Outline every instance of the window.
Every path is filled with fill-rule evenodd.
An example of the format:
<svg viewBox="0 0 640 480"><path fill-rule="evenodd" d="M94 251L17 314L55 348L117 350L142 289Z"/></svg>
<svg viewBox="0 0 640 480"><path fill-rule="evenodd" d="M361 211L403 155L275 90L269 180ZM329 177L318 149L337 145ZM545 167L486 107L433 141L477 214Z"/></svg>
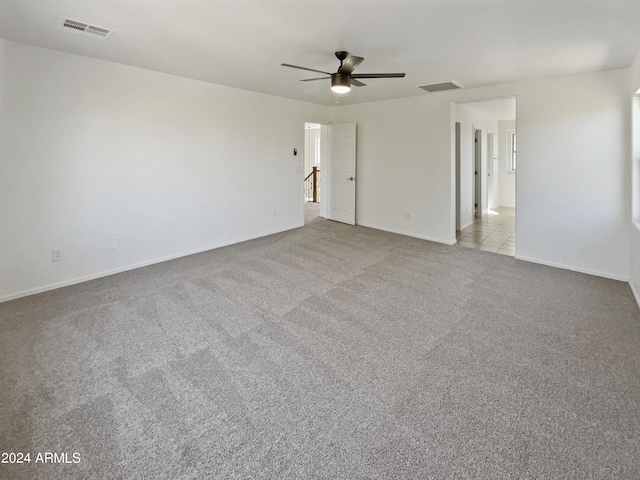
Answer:
<svg viewBox="0 0 640 480"><path fill-rule="evenodd" d="M321 163L321 139L319 133L315 138L315 146L314 144L315 152L315 163L318 165L322 164Z"/></svg>
<svg viewBox="0 0 640 480"><path fill-rule="evenodd" d="M515 173L516 169L516 132L512 130L508 132L508 157L507 155L508 160L507 169L508 173Z"/></svg>
<svg viewBox="0 0 640 480"><path fill-rule="evenodd" d="M516 134L512 132L511 137L511 170L515 171L516 169Z"/></svg>

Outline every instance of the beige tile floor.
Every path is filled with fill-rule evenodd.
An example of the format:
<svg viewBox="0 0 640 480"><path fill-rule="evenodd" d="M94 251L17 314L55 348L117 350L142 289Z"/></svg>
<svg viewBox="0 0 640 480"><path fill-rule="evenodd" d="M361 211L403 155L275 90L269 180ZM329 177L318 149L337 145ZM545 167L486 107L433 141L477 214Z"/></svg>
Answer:
<svg viewBox="0 0 640 480"><path fill-rule="evenodd" d="M515 255L515 246L516 242L515 227L515 209L508 207L498 207L480 218L476 218L473 224L460 231L456 231L456 237L459 244L465 247L473 248L511 256Z"/></svg>

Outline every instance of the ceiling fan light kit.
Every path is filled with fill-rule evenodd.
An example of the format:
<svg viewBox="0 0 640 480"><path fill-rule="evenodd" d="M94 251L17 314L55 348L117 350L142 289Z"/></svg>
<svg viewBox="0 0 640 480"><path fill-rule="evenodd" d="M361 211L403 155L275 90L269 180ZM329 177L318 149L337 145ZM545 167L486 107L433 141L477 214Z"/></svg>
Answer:
<svg viewBox="0 0 640 480"><path fill-rule="evenodd" d="M309 68L283 63L282 66L304 70L323 74L328 76L318 78L304 79L300 81L311 81L331 79L331 90L336 93L343 94L351 91L351 85L359 86L366 86L366 84L357 79L362 78L403 78L406 73L379 73L353 74L353 70L365 59L363 57L353 56L345 51L338 51L334 53L340 62L340 66L336 73L331 73Z"/></svg>
<svg viewBox="0 0 640 480"><path fill-rule="evenodd" d="M347 74L336 73L331 75L331 90L336 93L343 94L348 92L351 90L350 83L351 85L350 76Z"/></svg>

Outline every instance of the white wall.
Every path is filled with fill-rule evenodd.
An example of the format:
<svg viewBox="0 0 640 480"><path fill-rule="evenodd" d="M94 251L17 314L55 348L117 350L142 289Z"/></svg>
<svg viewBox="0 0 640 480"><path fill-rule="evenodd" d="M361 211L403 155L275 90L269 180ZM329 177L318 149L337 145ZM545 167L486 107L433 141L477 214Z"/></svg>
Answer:
<svg viewBox="0 0 640 480"><path fill-rule="evenodd" d="M529 82L518 89L518 157L517 190L517 257L625 280L629 278L629 235L630 197L628 159L629 135L628 131L629 103L628 92L629 70L620 70Z"/></svg>
<svg viewBox="0 0 640 480"><path fill-rule="evenodd" d="M312 167L315 166L320 167L320 158L316 158L316 153L315 146L316 138L320 138L320 128L319 126L316 128L305 128L305 164L304 173L305 177L312 171Z"/></svg>
<svg viewBox="0 0 640 480"><path fill-rule="evenodd" d="M499 195L500 201L499 206L516 208L516 173L510 172L511 148L510 133L516 129L516 122L512 120L508 121L499 121Z"/></svg>
<svg viewBox="0 0 640 480"><path fill-rule="evenodd" d="M518 176L517 257L614 278L629 279L630 239L633 247L633 285L639 285L638 232L631 224L629 69L441 93L330 109L0 40L0 253L0 300L303 225L301 190L303 155L292 156L293 147L303 150L305 120L358 123L357 219L360 224L446 243L455 243L454 104L516 95L518 106ZM50 251L63 247L65 260L53 264ZM111 237L120 237L120 248L110 249ZM635 85L640 83L638 60L633 69Z"/></svg>
<svg viewBox="0 0 640 480"><path fill-rule="evenodd" d="M452 157L453 148L451 103L448 97L440 95L432 97L425 96L347 106L334 107L333 116L334 123L357 122L357 157L356 216L357 224L446 243L455 243L454 177L455 173Z"/></svg>
<svg viewBox="0 0 640 480"><path fill-rule="evenodd" d="M622 279L629 279L629 237L630 197L628 159L629 71L625 69L434 94L397 100L349 106L334 107L334 121L358 123L358 160L357 211L359 224L448 243L455 241L454 114L452 104L483 99L516 96L518 106L517 243L516 257L608 277ZM404 219L407 211L411 212L411 220Z"/></svg>
<svg viewBox="0 0 640 480"><path fill-rule="evenodd" d="M630 224L630 285L640 306L640 97L636 97L634 100L633 118L632 119L631 167L632 172L630 186L633 190L632 201L632 216ZM629 99L640 89L640 53L632 64L631 71L631 87L629 93Z"/></svg>
<svg viewBox="0 0 640 480"><path fill-rule="evenodd" d="M493 195L489 191L488 206L489 209L494 209L500 206L500 194L499 183L500 179L499 156L499 130L495 132L488 132L487 145L487 161L492 160L492 162L488 165L490 176L487 178L488 188L493 188ZM493 144L492 147L489 151L489 143L491 140Z"/></svg>
<svg viewBox="0 0 640 480"><path fill-rule="evenodd" d="M0 238L0 300L6 299L214 247L303 225L302 195L303 155L293 156L293 148L304 150L304 119L330 119L329 108L249 92L0 40L0 210L2 234ZM64 249L64 260L52 263L52 249ZM120 248L111 249L111 237L120 237Z"/></svg>

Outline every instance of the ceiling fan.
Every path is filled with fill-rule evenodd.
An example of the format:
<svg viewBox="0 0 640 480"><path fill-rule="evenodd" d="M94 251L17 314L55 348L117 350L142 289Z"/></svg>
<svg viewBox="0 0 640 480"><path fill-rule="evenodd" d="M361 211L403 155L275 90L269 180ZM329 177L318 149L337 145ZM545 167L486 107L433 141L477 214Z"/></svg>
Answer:
<svg viewBox="0 0 640 480"><path fill-rule="evenodd" d="M282 66L304 70L324 74L329 76L300 80L303 81L313 81L331 78L331 90L337 93L346 93L350 91L351 85L359 86L367 86L358 79L373 78L403 78L406 73L371 73L353 74L354 69L365 59L362 57L354 56L345 51L336 51L335 55L341 63L336 73L331 73L304 67L283 63Z"/></svg>

